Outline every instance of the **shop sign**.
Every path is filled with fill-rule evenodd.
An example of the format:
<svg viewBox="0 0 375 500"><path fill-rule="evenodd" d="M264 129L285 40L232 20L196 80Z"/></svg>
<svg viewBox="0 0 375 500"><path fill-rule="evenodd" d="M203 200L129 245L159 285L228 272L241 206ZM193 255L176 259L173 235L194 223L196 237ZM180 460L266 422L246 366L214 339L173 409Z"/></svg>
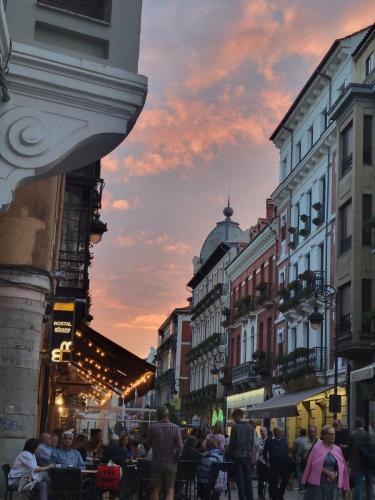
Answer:
<svg viewBox="0 0 375 500"><path fill-rule="evenodd" d="M353 382L358 382L364 380L372 379L374 377L375 371L375 364L371 364L360 369L353 371L350 375L350 381Z"/></svg>
<svg viewBox="0 0 375 500"><path fill-rule="evenodd" d="M196 428L200 428L201 422L201 417L195 416L193 417L192 418L192 427Z"/></svg>
<svg viewBox="0 0 375 500"><path fill-rule="evenodd" d="M51 347L51 361L56 363L63 362L68 362L71 360L72 344L75 321L75 302L73 301L69 302L58 301L54 302L51 341L50 345Z"/></svg>

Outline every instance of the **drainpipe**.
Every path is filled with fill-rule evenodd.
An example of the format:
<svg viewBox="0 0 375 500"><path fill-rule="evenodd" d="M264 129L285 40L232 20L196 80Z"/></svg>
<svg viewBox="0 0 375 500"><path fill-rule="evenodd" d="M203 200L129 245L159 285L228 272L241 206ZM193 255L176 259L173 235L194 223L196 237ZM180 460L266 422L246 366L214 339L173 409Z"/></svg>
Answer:
<svg viewBox="0 0 375 500"><path fill-rule="evenodd" d="M329 109L331 108L332 94L332 78L326 74L324 73L319 72L318 74L323 77L329 80Z"/></svg>

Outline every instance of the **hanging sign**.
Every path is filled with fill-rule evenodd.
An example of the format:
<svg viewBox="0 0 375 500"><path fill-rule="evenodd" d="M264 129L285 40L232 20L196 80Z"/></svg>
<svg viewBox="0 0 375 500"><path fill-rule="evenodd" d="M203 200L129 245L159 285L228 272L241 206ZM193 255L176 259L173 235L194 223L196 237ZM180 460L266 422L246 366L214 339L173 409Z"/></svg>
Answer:
<svg viewBox="0 0 375 500"><path fill-rule="evenodd" d="M54 303L53 314L53 318L51 340L51 362L69 362L71 359L72 346L75 318L75 302L73 301L69 302L57 301Z"/></svg>
<svg viewBox="0 0 375 500"><path fill-rule="evenodd" d="M214 408L212 413L211 424L213 426L217 423L218 419L218 414L216 408Z"/></svg>

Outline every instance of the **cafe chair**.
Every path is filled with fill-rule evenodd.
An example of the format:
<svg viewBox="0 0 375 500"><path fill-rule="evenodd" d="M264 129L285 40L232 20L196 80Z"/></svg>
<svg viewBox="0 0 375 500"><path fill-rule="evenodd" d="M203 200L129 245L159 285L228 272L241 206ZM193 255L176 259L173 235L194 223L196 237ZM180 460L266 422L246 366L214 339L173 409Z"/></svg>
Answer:
<svg viewBox="0 0 375 500"><path fill-rule="evenodd" d="M4 500L12 500L14 495L12 494L17 493L18 489L11 486L9 486L9 481L8 477L10 470L11 469L9 464L3 464L2 467L3 472L5 480L5 489Z"/></svg>
<svg viewBox="0 0 375 500"><path fill-rule="evenodd" d="M91 478L84 479L82 472L79 468L54 468L49 470L51 481L51 493L50 495L52 499L77 500L88 500L92 498L93 487L93 483Z"/></svg>
<svg viewBox="0 0 375 500"><path fill-rule="evenodd" d="M121 498L128 499L137 493L137 464L128 464L124 461L121 465L123 473L121 483Z"/></svg>
<svg viewBox="0 0 375 500"><path fill-rule="evenodd" d="M178 463L176 479L177 488L181 483L183 494L183 498L186 499L196 498L196 475L197 463L196 461L180 460ZM194 493L192 498L192 489Z"/></svg>

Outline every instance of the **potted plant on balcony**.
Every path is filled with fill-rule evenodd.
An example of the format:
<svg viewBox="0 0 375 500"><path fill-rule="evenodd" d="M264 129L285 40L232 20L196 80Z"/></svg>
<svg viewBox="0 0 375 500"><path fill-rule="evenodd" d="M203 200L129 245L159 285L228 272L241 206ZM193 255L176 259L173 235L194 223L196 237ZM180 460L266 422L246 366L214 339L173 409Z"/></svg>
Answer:
<svg viewBox="0 0 375 500"><path fill-rule="evenodd" d="M316 211L320 211L322 207L322 203L318 201L319 202L314 203L312 206L312 208Z"/></svg>
<svg viewBox="0 0 375 500"><path fill-rule="evenodd" d="M289 226L288 228L288 232L292 234L295 234L297 232L297 228L293 226Z"/></svg>
<svg viewBox="0 0 375 500"><path fill-rule="evenodd" d="M300 220L304 223L308 222L309 218L310 217L306 214L301 214L300 216Z"/></svg>
<svg viewBox="0 0 375 500"><path fill-rule="evenodd" d="M296 245L294 241L289 241L288 243L288 247L293 250L296 248Z"/></svg>
<svg viewBox="0 0 375 500"><path fill-rule="evenodd" d="M317 226L318 226L322 223L322 219L320 217L316 217L312 219L312 223Z"/></svg>
<svg viewBox="0 0 375 500"><path fill-rule="evenodd" d="M299 235L303 237L306 237L308 234L308 232L306 228L301 228L299 231Z"/></svg>

